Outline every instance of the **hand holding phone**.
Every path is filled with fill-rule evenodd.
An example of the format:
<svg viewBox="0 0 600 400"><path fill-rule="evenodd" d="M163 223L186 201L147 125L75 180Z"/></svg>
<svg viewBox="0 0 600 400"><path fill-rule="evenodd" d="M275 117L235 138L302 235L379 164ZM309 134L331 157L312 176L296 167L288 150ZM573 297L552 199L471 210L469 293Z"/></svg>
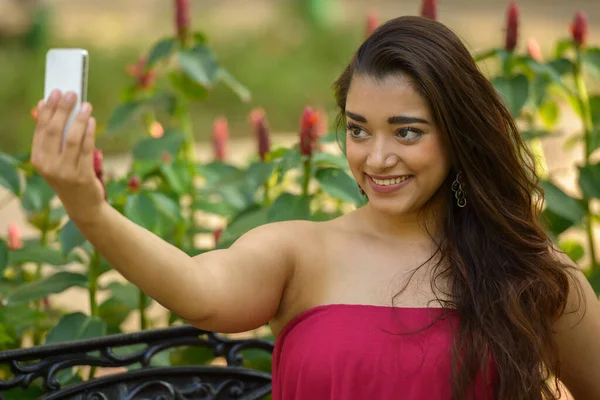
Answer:
<svg viewBox="0 0 600 400"><path fill-rule="evenodd" d="M47 101L53 90L59 90L64 94L68 92L72 92L76 94L77 98L74 108L67 121L63 134L63 139L72 125L76 114L78 113L82 105L87 99L88 53L85 49L73 48L55 48L48 51L46 55L46 61L44 91L44 100Z"/></svg>
<svg viewBox="0 0 600 400"><path fill-rule="evenodd" d="M95 119L91 116L92 106L85 101L86 95L85 87L87 64L87 54L76 50L48 51L44 99L38 103L38 118L32 144L31 161L36 170L48 183L59 197L66 211L74 222L86 223L96 218L104 204L104 189L94 170L95 130L96 126Z"/></svg>

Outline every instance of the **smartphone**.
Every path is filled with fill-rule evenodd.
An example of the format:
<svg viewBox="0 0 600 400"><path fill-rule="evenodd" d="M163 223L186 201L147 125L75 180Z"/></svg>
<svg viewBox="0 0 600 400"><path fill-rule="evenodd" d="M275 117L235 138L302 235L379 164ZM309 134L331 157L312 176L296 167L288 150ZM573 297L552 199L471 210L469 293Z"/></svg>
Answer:
<svg viewBox="0 0 600 400"><path fill-rule="evenodd" d="M80 109L83 102L87 101L87 90L88 68L89 58L87 50L76 48L54 48L49 50L46 55L44 94L44 99L46 102L53 90L58 89L64 94L68 91L74 92L77 96L77 102L69 118L63 133L63 140L72 125L75 118Z"/></svg>

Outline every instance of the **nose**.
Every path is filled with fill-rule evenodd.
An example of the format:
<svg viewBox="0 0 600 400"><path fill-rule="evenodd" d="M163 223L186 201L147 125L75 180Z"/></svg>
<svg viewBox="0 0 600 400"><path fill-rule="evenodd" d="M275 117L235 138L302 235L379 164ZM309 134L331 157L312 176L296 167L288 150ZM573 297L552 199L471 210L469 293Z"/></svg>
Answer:
<svg viewBox="0 0 600 400"><path fill-rule="evenodd" d="M383 138L377 138L374 142L373 146L367 158L366 163L368 169L371 173L382 172L391 169L397 165L400 159L399 155L393 150L397 147Z"/></svg>

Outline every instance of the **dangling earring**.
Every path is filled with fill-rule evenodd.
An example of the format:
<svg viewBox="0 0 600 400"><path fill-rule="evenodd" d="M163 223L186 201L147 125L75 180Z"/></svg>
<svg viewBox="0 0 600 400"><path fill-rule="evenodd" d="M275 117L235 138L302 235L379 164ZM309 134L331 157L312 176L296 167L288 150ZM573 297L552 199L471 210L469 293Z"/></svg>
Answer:
<svg viewBox="0 0 600 400"><path fill-rule="evenodd" d="M455 195L457 201L457 205L462 208L467 205L466 194L466 186L462 178L462 172L458 172L454 181L451 186L451 188Z"/></svg>

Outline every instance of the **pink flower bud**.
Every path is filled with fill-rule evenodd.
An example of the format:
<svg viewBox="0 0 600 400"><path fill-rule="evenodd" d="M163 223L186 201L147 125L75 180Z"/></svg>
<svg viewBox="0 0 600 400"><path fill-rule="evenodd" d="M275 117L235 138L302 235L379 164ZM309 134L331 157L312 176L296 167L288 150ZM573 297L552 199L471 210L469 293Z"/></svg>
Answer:
<svg viewBox="0 0 600 400"><path fill-rule="evenodd" d="M421 15L423 17L430 18L428 19L436 20L437 18L437 1L435 0L424 0L422 4Z"/></svg>
<svg viewBox="0 0 600 400"><path fill-rule="evenodd" d="M191 17L190 2L189 0L175 0L174 4L175 8L175 21L177 34L180 39L184 40L189 32L190 22Z"/></svg>
<svg viewBox="0 0 600 400"><path fill-rule="evenodd" d="M154 121L150 126L149 130L151 137L155 138L159 138L163 136L164 134L164 130L163 126L157 121Z"/></svg>
<svg viewBox="0 0 600 400"><path fill-rule="evenodd" d="M518 35L519 15L519 10L514 0L510 5L507 11L506 39L505 42L505 49L512 52L515 48L517 44Z"/></svg>
<svg viewBox="0 0 600 400"><path fill-rule="evenodd" d="M16 250L22 248L23 246L21 230L17 224L13 222L9 225L8 232L7 245L10 250Z"/></svg>
<svg viewBox="0 0 600 400"><path fill-rule="evenodd" d="M156 80L157 75L154 71L150 70L146 70L147 56L141 56L136 64L127 66L126 69L127 73L131 76L136 80L136 84L139 88L146 89L153 87Z"/></svg>
<svg viewBox="0 0 600 400"><path fill-rule="evenodd" d="M215 244L219 244L218 243L221 237L223 230L222 228L218 228L213 232L213 236L214 238Z"/></svg>
<svg viewBox="0 0 600 400"><path fill-rule="evenodd" d="M94 149L93 158L93 164L95 173L97 178L98 178L102 185L104 190L104 196L105 200L107 198L107 194L103 176L103 156L102 151L98 149Z"/></svg>
<svg viewBox="0 0 600 400"><path fill-rule="evenodd" d="M377 14L376 14L372 12L367 15L367 22L366 37L370 36L375 29L379 26L379 20Z"/></svg>
<svg viewBox="0 0 600 400"><path fill-rule="evenodd" d="M135 192L134 193L139 191L141 186L141 182L139 177L135 175L131 176L128 182L128 188L131 192Z"/></svg>
<svg viewBox="0 0 600 400"><path fill-rule="evenodd" d="M585 45L587 42L588 34L589 30L588 25L586 14L579 10L576 14L570 28L571 33L576 46L580 47Z"/></svg>
<svg viewBox="0 0 600 400"><path fill-rule="evenodd" d="M213 147L214 151L215 159L221 162L225 160L226 156L229 138L229 131L227 119L223 117L217 117L214 122L213 127Z"/></svg>
<svg viewBox="0 0 600 400"><path fill-rule="evenodd" d="M301 154L308 156L312 156L313 151L316 146L317 141L318 137L318 113L314 112L311 107L306 107L303 113L301 121L300 132L300 150Z"/></svg>
<svg viewBox="0 0 600 400"><path fill-rule="evenodd" d="M266 119L266 115L264 109L258 108L251 111L249 119L253 130L253 132L257 139L258 145L258 150L259 156L263 162L264 160L265 162L267 154L270 152L270 133Z"/></svg>
<svg viewBox="0 0 600 400"><path fill-rule="evenodd" d="M540 46L536 39L532 38L530 38L527 42L527 49L529 56L533 59L538 62L542 62L542 54Z"/></svg>

